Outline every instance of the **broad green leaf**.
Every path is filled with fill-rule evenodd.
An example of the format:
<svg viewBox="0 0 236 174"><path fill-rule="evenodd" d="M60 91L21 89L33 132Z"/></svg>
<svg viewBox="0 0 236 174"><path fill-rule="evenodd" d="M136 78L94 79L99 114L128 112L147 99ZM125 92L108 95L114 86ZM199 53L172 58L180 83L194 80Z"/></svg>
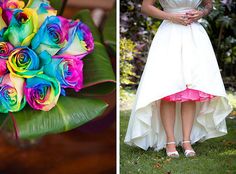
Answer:
<svg viewBox="0 0 236 174"><path fill-rule="evenodd" d="M115 8L108 14L108 18L107 18L105 23L104 25L103 32L103 36L105 44L109 46L112 50L114 54L116 51L116 10Z"/></svg>
<svg viewBox="0 0 236 174"><path fill-rule="evenodd" d="M9 114L1 114L0 112L0 123L1 127L3 123L4 122L8 115Z"/></svg>
<svg viewBox="0 0 236 174"><path fill-rule="evenodd" d="M105 48L102 44L96 42L95 44L95 48L94 52L83 59L84 61L84 83L85 87L89 87L97 84L110 82L114 84L115 80L114 74L112 68L110 61L110 59L108 59L108 55Z"/></svg>
<svg viewBox="0 0 236 174"><path fill-rule="evenodd" d="M16 113L13 113L15 118L17 127L19 131L18 134L21 139L28 139L37 138L49 134L59 133L71 130L84 124L98 116L102 114L107 107L106 103L98 99L85 98L63 97L61 96L57 104L53 109L48 112L34 110L28 106L21 111Z"/></svg>
<svg viewBox="0 0 236 174"><path fill-rule="evenodd" d="M88 25L93 35L95 42L95 48L92 54L89 55L84 58L84 83L85 89L82 90L81 93L94 95L105 94L110 92L114 90L116 85L115 84L115 76L112 67L110 59L105 47L101 41L101 37L99 32L95 26L91 17L89 10L82 10L74 17L79 19L87 25ZM96 87L91 87L94 86Z"/></svg>
<svg viewBox="0 0 236 174"><path fill-rule="evenodd" d="M64 0L50 0L50 5L59 12L57 13L58 15L61 14L61 11L60 11L62 7L63 1Z"/></svg>
<svg viewBox="0 0 236 174"><path fill-rule="evenodd" d="M116 85L114 84L116 83L104 82L106 83L101 83L95 86L91 86L83 89L81 92L82 95L91 96L98 96L102 94L106 94L111 93L114 89Z"/></svg>

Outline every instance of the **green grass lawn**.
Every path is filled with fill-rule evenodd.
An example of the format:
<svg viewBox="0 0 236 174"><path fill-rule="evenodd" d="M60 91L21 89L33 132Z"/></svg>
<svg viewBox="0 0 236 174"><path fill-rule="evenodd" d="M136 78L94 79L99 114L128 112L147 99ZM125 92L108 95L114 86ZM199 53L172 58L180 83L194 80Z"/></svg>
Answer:
<svg viewBox="0 0 236 174"><path fill-rule="evenodd" d="M197 153L197 157L193 158L185 158L180 147L177 148L180 153L180 159L173 159L166 157L165 150L157 152L150 149L146 151L136 147L131 147L123 143L129 119L130 111L121 111L120 125L120 172L123 174L137 173L148 174L156 173L159 174L236 174L236 119L227 119L228 134L222 137L218 138L210 139L204 142L200 143L196 143L193 147Z"/></svg>

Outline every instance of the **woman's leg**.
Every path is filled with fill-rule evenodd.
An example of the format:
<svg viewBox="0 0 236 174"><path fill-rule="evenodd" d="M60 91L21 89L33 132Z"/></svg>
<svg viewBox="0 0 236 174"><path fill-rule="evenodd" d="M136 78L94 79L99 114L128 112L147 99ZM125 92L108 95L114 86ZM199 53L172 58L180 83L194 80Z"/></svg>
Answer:
<svg viewBox="0 0 236 174"><path fill-rule="evenodd" d="M175 142L174 132L175 116L176 103L175 102L171 102L163 100L161 100L160 107L160 113L163 126L164 127L167 139L167 142ZM175 145L176 144L168 144L166 147L168 152L172 152L176 150Z"/></svg>
<svg viewBox="0 0 236 174"><path fill-rule="evenodd" d="M196 103L193 101L189 101L187 102L183 102L181 108L182 127L183 138L183 142L184 141L190 140L190 136L194 120L196 108ZM184 143L183 145L184 149L192 149L191 144L189 143Z"/></svg>

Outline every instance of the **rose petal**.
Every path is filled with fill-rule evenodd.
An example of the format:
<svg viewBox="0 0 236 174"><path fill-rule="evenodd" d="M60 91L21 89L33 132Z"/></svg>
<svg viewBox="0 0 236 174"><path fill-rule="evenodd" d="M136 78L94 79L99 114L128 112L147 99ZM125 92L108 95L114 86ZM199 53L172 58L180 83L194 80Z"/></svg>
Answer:
<svg viewBox="0 0 236 174"><path fill-rule="evenodd" d="M26 102L23 92L23 88L24 80L23 78L19 78L14 76L10 74L6 74L0 84L0 113L16 112L21 110L25 106Z"/></svg>
<svg viewBox="0 0 236 174"><path fill-rule="evenodd" d="M50 110L55 106L58 100L60 93L60 86L59 82L55 79L47 76L47 75L42 74L26 80L26 83L24 87L24 91L28 104L33 108L37 110L49 111Z"/></svg>

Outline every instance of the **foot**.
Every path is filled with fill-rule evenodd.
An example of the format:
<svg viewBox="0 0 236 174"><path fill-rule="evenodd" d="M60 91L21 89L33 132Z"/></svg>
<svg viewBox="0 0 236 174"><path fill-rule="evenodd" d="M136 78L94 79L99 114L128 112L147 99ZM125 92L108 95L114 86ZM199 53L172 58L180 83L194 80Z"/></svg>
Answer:
<svg viewBox="0 0 236 174"><path fill-rule="evenodd" d="M166 145L166 153L168 157L174 158L178 158L179 156L179 154L177 150L176 151L176 147L175 142L168 142Z"/></svg>
<svg viewBox="0 0 236 174"><path fill-rule="evenodd" d="M192 157L196 156L196 154L191 145L191 142L189 141L183 141L182 143L182 147L184 151L185 156L188 157Z"/></svg>

